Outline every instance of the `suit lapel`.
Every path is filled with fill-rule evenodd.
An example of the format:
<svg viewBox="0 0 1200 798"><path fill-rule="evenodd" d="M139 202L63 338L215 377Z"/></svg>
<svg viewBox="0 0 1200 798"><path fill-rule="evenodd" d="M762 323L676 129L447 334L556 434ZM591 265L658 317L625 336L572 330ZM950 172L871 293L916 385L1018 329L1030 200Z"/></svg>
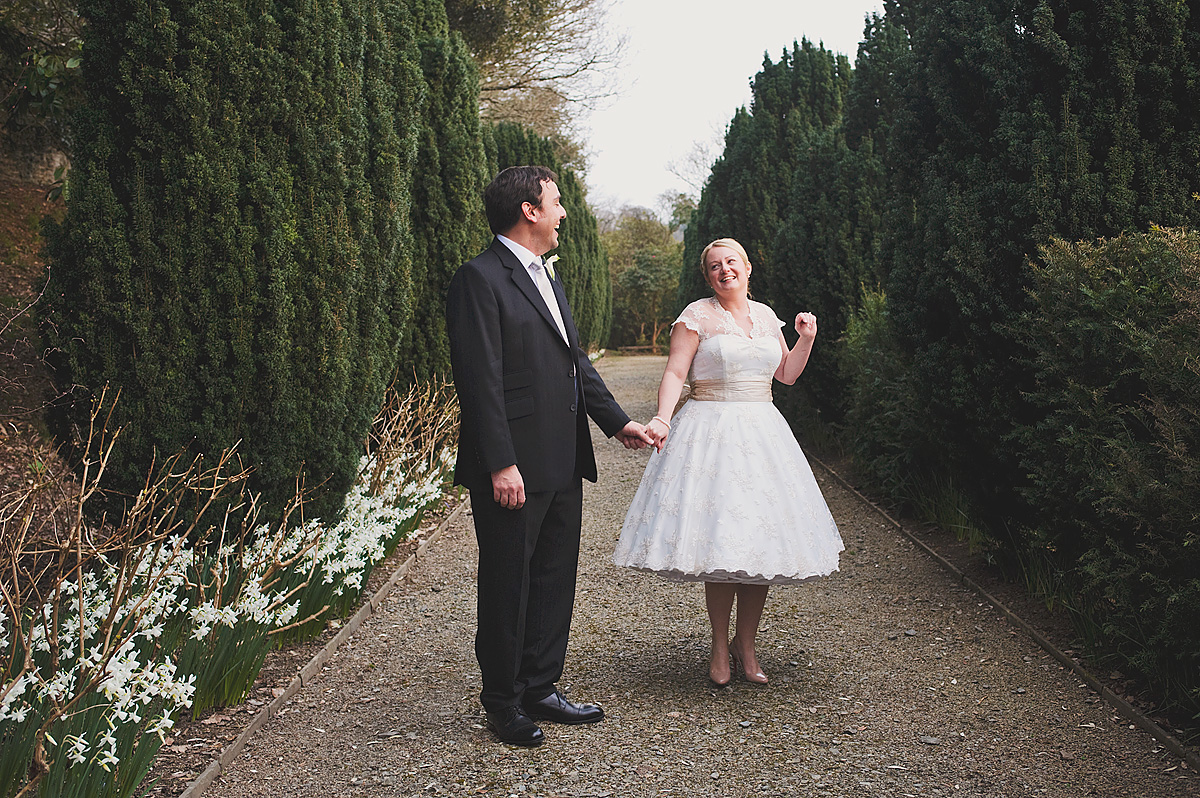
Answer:
<svg viewBox="0 0 1200 798"><path fill-rule="evenodd" d="M503 265L510 270L513 283L517 286L550 327L556 339L566 344L552 315L542 295L529 274L509 248L496 238L492 247ZM555 291L555 296L559 298L559 306L564 318L564 322L570 338L574 322L568 322L570 314L564 311L565 299L561 294L562 289L551 281Z"/></svg>
<svg viewBox="0 0 1200 798"><path fill-rule="evenodd" d="M565 295L565 290L558 280L554 279L551 283L554 294L558 302L559 308L562 315L570 344L572 348L578 347L577 332L568 301Z"/></svg>

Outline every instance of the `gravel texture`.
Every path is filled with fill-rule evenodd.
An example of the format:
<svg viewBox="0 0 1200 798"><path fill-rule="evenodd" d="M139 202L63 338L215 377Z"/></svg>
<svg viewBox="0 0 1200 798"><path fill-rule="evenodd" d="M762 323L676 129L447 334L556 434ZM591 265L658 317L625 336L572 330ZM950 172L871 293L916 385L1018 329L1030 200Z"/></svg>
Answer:
<svg viewBox="0 0 1200 798"><path fill-rule="evenodd" d="M981 796L1131 796L1171 798L1200 795L1198 775L1144 732L1134 728L972 591L963 587L866 504L815 469L847 546L838 574L803 585L771 589L759 642L760 660L772 683L764 687L740 681L718 690L707 681L708 631L701 584L678 584L614 567L608 559L647 456L596 436L601 480L586 490L579 585L564 687L570 696L604 704L606 721L581 728L545 724L546 744L531 751L503 746L487 730L478 700L479 678L473 653L475 548L470 516L463 513L321 674L257 735L238 759L205 793L206 798L458 795L531 796ZM663 358L607 358L600 369L625 409L635 418L650 417Z"/></svg>

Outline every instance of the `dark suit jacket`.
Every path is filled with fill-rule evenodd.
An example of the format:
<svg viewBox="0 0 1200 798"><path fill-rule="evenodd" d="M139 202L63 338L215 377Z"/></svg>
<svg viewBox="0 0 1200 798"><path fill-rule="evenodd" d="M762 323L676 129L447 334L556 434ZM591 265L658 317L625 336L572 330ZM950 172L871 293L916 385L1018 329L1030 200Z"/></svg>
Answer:
<svg viewBox="0 0 1200 798"><path fill-rule="evenodd" d="M495 238L490 248L458 269L449 287L447 311L452 367L461 415L455 482L473 489L490 487L490 473L516 463L528 492L568 489L579 476L596 481L596 467L586 416L591 416L610 438L629 422L579 345L578 335L563 289L557 280L552 281L570 342L564 341L532 278L504 243Z"/></svg>

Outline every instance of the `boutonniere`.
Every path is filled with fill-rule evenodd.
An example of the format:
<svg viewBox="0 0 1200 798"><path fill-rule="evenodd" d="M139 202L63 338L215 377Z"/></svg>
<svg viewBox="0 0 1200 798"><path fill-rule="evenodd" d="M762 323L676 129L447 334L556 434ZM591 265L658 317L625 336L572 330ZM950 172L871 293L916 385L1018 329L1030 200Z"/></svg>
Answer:
<svg viewBox="0 0 1200 798"><path fill-rule="evenodd" d="M544 267L551 280L556 279L556 273L554 269L553 264L559 259L559 255L556 254L544 259Z"/></svg>

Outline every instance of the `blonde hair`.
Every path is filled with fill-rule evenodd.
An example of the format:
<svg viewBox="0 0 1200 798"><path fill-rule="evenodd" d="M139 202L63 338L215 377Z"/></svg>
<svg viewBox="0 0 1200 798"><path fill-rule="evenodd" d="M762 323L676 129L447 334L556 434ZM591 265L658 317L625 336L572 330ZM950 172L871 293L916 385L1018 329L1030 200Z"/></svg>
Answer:
<svg viewBox="0 0 1200 798"><path fill-rule="evenodd" d="M748 268L751 266L748 256L744 248L739 242L732 238L721 238L713 241L705 247L701 254L699 265L702 276L706 285L710 285L708 278L708 269L706 264L707 256L713 248L720 247L730 248L739 254L741 258Z"/></svg>

